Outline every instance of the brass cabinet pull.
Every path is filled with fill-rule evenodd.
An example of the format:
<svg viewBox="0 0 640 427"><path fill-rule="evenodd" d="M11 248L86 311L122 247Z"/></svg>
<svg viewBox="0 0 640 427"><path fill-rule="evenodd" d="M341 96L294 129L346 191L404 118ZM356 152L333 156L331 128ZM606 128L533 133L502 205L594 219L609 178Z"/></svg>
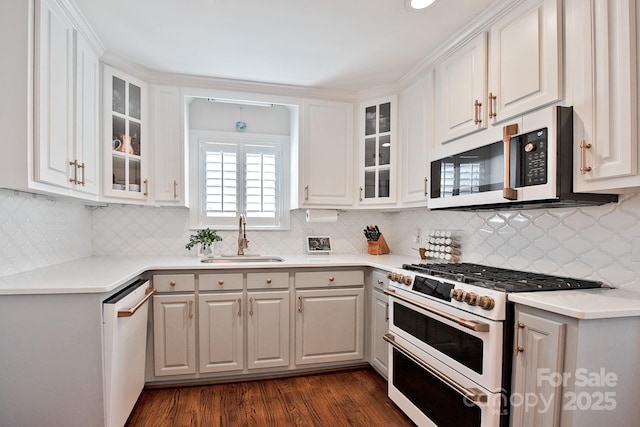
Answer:
<svg viewBox="0 0 640 427"><path fill-rule="evenodd" d="M219 285L222 286L224 285L224 280L220 279L218 282Z"/></svg>
<svg viewBox="0 0 640 427"><path fill-rule="evenodd" d="M175 287L176 285L176 281L170 281L170 283L169 283L171 287Z"/></svg>
<svg viewBox="0 0 640 427"><path fill-rule="evenodd" d="M363 201L363 187L361 186L359 187L360 193L359 200L362 201Z"/></svg>
<svg viewBox="0 0 640 427"><path fill-rule="evenodd" d="M428 179L426 176L424 179L424 196L427 196L428 194Z"/></svg>
<svg viewBox="0 0 640 427"><path fill-rule="evenodd" d="M518 130L517 124L512 124L503 127L504 158L504 174L503 197L508 200L517 200L517 190L510 187L510 170L511 166L510 161L510 144L511 136L517 134Z"/></svg>
<svg viewBox="0 0 640 427"><path fill-rule="evenodd" d="M242 315L242 310L241 305L242 299L240 298L236 301L238 301L238 317L241 317Z"/></svg>
<svg viewBox="0 0 640 427"><path fill-rule="evenodd" d="M192 319L194 315L193 310L193 302L191 299L188 304L189 306L189 316L188 314L189 319Z"/></svg>
<svg viewBox="0 0 640 427"><path fill-rule="evenodd" d="M476 125L482 122L482 119L478 116L480 116L480 108L482 105L483 104L476 99L474 103L474 124L476 124Z"/></svg>
<svg viewBox="0 0 640 427"><path fill-rule="evenodd" d="M253 316L253 298L252 297L250 298L249 299L250 306L249 311L249 315L252 316Z"/></svg>
<svg viewBox="0 0 640 427"><path fill-rule="evenodd" d="M271 278L267 278L266 281L267 284L271 284L272 283L272 279Z"/></svg>
<svg viewBox="0 0 640 427"><path fill-rule="evenodd" d="M301 313L302 313L303 304L302 303L302 297L299 296L298 299L298 312Z"/></svg>
<svg viewBox="0 0 640 427"><path fill-rule="evenodd" d="M580 171L582 175L584 175L588 172L592 172L592 167L586 165L586 150L591 148L593 146L592 145L583 140L580 145L581 151L581 166Z"/></svg>
<svg viewBox="0 0 640 427"><path fill-rule="evenodd" d="M80 168L82 173L82 180L78 183L81 184L83 186L85 186L85 170L86 166L84 162L80 165L78 165L78 168Z"/></svg>
<svg viewBox="0 0 640 427"><path fill-rule="evenodd" d="M490 119L496 117L497 115L493 107L494 103L497 99L497 96L490 92L488 95L488 116Z"/></svg>
<svg viewBox="0 0 640 427"><path fill-rule="evenodd" d="M524 352L524 348L523 347L519 345L519 329L521 329L525 327L526 326L522 323L516 320L515 322L514 329L514 356L517 356L519 352Z"/></svg>
<svg viewBox="0 0 640 427"><path fill-rule="evenodd" d="M146 179L143 181L145 185L145 189L144 196L148 196L149 192L149 181L150 180Z"/></svg>
<svg viewBox="0 0 640 427"><path fill-rule="evenodd" d="M468 388L462 385L453 379L424 362L409 350L395 341L395 337L391 334L385 334L382 338L403 354L426 370L428 372L455 391L469 400L473 402L487 402L487 395L477 388Z"/></svg>
<svg viewBox="0 0 640 427"><path fill-rule="evenodd" d="M123 310L119 310L116 317L130 317L157 291L157 289L147 288L145 291L145 296L137 304L132 307L128 309Z"/></svg>
<svg viewBox="0 0 640 427"><path fill-rule="evenodd" d="M178 185L177 181L175 179L173 184L174 194L174 199L177 199L178 197L177 189Z"/></svg>
<svg viewBox="0 0 640 427"><path fill-rule="evenodd" d="M73 178L69 178L69 182L73 183L78 184L77 168L78 164L77 160L75 160L71 162L70 160L69 164L73 167L73 173L74 177Z"/></svg>
<svg viewBox="0 0 640 427"><path fill-rule="evenodd" d="M329 282L334 282L335 280L336 279L332 276L329 277Z"/></svg>
<svg viewBox="0 0 640 427"><path fill-rule="evenodd" d="M306 185L305 188L305 193L304 200L307 201L309 200L309 185Z"/></svg>

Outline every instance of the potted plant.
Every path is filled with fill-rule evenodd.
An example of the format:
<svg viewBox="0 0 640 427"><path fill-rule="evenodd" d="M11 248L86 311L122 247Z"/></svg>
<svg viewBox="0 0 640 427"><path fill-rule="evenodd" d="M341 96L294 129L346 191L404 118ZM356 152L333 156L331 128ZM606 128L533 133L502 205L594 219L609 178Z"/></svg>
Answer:
<svg viewBox="0 0 640 427"><path fill-rule="evenodd" d="M199 245L199 255L206 257L214 257L213 248L214 242L218 241L222 241L222 238L218 235L216 231L209 228L197 230L196 234L191 234L189 242L185 247L190 251L194 246Z"/></svg>

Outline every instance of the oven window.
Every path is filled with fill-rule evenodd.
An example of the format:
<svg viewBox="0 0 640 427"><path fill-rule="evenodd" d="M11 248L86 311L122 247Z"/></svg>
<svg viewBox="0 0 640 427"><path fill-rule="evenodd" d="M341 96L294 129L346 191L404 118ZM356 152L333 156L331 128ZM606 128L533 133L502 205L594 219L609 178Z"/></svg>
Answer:
<svg viewBox="0 0 640 427"><path fill-rule="evenodd" d="M478 406L455 391L396 349L393 348L393 385L434 423L441 427L481 426L481 410Z"/></svg>
<svg viewBox="0 0 640 427"><path fill-rule="evenodd" d="M393 303L393 311L394 325L437 350L476 372L482 375L483 359L483 341L479 338L466 333L459 329L452 327L415 311L401 304Z"/></svg>

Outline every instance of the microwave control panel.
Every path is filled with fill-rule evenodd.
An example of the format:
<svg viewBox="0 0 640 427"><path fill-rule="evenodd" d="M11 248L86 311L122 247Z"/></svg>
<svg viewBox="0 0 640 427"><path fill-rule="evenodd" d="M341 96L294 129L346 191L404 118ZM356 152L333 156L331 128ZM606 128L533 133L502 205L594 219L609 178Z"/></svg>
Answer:
<svg viewBox="0 0 640 427"><path fill-rule="evenodd" d="M513 139L517 139L520 171L516 175L520 179L516 186L521 187L539 185L547 183L548 168L547 167L547 128L543 128L535 131L520 135Z"/></svg>

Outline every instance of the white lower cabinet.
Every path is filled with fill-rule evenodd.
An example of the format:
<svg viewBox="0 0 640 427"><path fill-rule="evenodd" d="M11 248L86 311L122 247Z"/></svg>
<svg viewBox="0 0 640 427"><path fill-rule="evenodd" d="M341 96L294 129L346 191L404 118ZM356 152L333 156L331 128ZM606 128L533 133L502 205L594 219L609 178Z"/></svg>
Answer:
<svg viewBox="0 0 640 427"><path fill-rule="evenodd" d="M202 294L198 296L198 311L199 338L198 342L199 354L199 373L223 372L243 369L243 293L237 293L222 293Z"/></svg>
<svg viewBox="0 0 640 427"><path fill-rule="evenodd" d="M154 295L153 300L154 355L155 376L192 374L196 372L196 357L195 294L171 294L169 295Z"/></svg>
<svg viewBox="0 0 640 427"><path fill-rule="evenodd" d="M611 424L612 419L617 426L637 425L640 418L640 407L637 403L637 397L640 393L640 384L637 373L637 352L632 350L640 347L640 335L634 332L640 329L640 317L626 317L595 319L577 319L517 304L515 316L513 370L510 417L512 426L545 427L551 426L574 427L597 427Z"/></svg>
<svg viewBox="0 0 640 427"><path fill-rule="evenodd" d="M388 344L382 337L389 332L389 307L388 296L379 291L375 290L373 292L371 328L371 364L381 373L386 376L388 369Z"/></svg>
<svg viewBox="0 0 640 427"><path fill-rule="evenodd" d="M262 368L285 367L289 366L289 290L285 291L271 291L255 292L249 291L247 295L248 301L247 324L247 357L248 369Z"/></svg>
<svg viewBox="0 0 640 427"><path fill-rule="evenodd" d="M296 365L357 360L363 358L363 337L364 315L363 311L364 287L355 288L306 290L296 290Z"/></svg>

